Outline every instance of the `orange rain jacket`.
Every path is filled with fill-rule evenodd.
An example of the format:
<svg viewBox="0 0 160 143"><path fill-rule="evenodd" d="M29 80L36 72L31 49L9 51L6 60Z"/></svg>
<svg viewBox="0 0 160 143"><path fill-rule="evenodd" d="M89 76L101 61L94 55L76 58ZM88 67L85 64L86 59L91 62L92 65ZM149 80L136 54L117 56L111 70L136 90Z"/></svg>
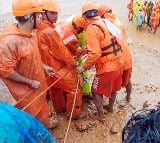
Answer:
<svg viewBox="0 0 160 143"><path fill-rule="evenodd" d="M73 56L78 57L80 57L84 55L85 53L86 55L86 49L81 49L79 46L79 39L78 41L76 30L73 28L72 23L73 22L64 21L63 22L57 23L55 29L61 38L63 42L64 45L66 46Z"/></svg>
<svg viewBox="0 0 160 143"><path fill-rule="evenodd" d="M124 61L124 63L123 70L132 69L132 57L126 40L126 35L125 30L123 25L117 17L113 15L112 17L110 13L109 17L107 12L106 14L105 12L104 17L107 19L120 29L120 30L122 34L122 40L118 42L121 42L121 47L123 52L122 53Z"/></svg>
<svg viewBox="0 0 160 143"><path fill-rule="evenodd" d="M22 109L27 105L36 97L43 91L47 88L47 84L46 86L44 71L42 67L42 63L41 58L38 47L38 42L34 34L28 33L19 29L18 29L16 24L12 25L5 28L0 36L0 76L8 88L15 100L18 101L22 98L32 90L32 92L23 100L17 105L17 108ZM45 98L46 98L45 94L41 96L37 99L37 100L27 107L25 111L26 111L39 119L44 125L48 126L48 121L49 117L48 106ZM40 88L33 90L27 85L9 80L7 78L14 70L20 74L30 79L40 81L41 83ZM42 110L46 110L46 113L41 114Z"/></svg>
<svg viewBox="0 0 160 143"><path fill-rule="evenodd" d="M77 74L75 70L72 70L75 65L76 67L76 63L77 63L74 59L72 55L64 45L62 40L58 34L55 29L55 26L49 22L45 20L43 21L42 21L38 29L37 36L38 36L40 52L42 57L43 62L48 65L54 68L55 71L57 72L53 78L50 78L50 81L48 81L48 84L50 84L54 82L57 78L62 77L64 77L54 86L57 87L62 88L66 93L67 98L67 102L66 109L68 114L70 114L72 109L75 94L78 78ZM82 91L80 85L78 88L76 101L74 110L73 115L75 117L80 115L82 102ZM69 74L65 75L65 74L69 72ZM68 67L71 66L72 66L72 68Z"/></svg>
<svg viewBox="0 0 160 143"><path fill-rule="evenodd" d="M62 39L63 43L68 49L72 54L72 55L76 56L78 52L78 40L75 34L74 35L75 31L73 27L71 22L67 22L63 21L64 22L57 23L55 29L59 35Z"/></svg>
<svg viewBox="0 0 160 143"><path fill-rule="evenodd" d="M117 41L109 32L105 26L101 24L102 21L100 17L98 16L90 20L90 21L86 31L86 37L88 52L88 57L85 62L84 65L85 68L88 69L92 67L94 64L96 67L96 74L98 75L107 72L122 70L123 61L121 52L122 54L118 41L117 43L115 46L116 47L118 51L116 57L114 54L110 54L107 56L103 56L104 52L109 52L113 51L113 46L108 46L111 44L111 39L115 39L114 40L115 43ZM111 47L106 49L108 49L108 51L102 50L102 49L107 46Z"/></svg>
<svg viewBox="0 0 160 143"><path fill-rule="evenodd" d="M133 1L131 0L130 1L127 5L127 7L129 10L129 12L133 12Z"/></svg>
<svg viewBox="0 0 160 143"><path fill-rule="evenodd" d="M131 0L130 1L127 5L128 11L129 9L128 14L128 19L131 20L132 20L134 10L133 12L133 1Z"/></svg>
<svg viewBox="0 0 160 143"><path fill-rule="evenodd" d="M150 18L151 27L155 30L157 29L159 23L160 17L158 11L158 7L157 9L156 7L152 9L152 12Z"/></svg>

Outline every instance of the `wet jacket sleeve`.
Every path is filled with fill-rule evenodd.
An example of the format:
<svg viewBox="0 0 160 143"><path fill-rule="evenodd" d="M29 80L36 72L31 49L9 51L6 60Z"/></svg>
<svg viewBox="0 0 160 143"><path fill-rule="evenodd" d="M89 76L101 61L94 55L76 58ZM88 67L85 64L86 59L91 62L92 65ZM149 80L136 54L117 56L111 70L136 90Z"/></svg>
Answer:
<svg viewBox="0 0 160 143"><path fill-rule="evenodd" d="M6 44L2 42L0 42L0 76L6 78L14 71L12 70L15 70L17 65L21 58L25 56L27 53L27 51L22 51L22 49L18 47L20 47L20 45L16 44L15 43L10 41L10 44L9 42Z"/></svg>
<svg viewBox="0 0 160 143"><path fill-rule="evenodd" d="M68 65L75 66L77 62L76 62L74 58L69 51L62 42L62 41L58 34L54 29L52 32L48 33L44 33L41 37L41 41L46 41L45 44L49 44L48 45L53 54L54 58L55 58L60 61ZM40 43L43 44L43 43L44 42Z"/></svg>
<svg viewBox="0 0 160 143"><path fill-rule="evenodd" d="M88 57L84 64L84 66L87 70L88 69L95 65L97 61L100 57L102 53L100 42L102 39L103 41L104 35L104 34L99 27L95 25L90 25L92 26L89 26L86 32L87 49L88 51Z"/></svg>

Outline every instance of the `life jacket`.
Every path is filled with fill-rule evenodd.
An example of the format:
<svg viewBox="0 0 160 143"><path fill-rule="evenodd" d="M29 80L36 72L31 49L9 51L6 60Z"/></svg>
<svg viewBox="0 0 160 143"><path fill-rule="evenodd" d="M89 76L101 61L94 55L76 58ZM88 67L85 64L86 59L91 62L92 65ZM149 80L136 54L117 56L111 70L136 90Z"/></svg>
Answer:
<svg viewBox="0 0 160 143"><path fill-rule="evenodd" d="M105 58L106 59L107 57L107 60L113 60L121 56L122 54L122 50L120 44L118 42L117 38L112 35L109 31L107 27L104 19L102 19L100 20L95 21L91 24L94 25L95 25L101 29L101 30L104 34L104 38L101 42L100 40L100 44L102 52L101 58Z"/></svg>

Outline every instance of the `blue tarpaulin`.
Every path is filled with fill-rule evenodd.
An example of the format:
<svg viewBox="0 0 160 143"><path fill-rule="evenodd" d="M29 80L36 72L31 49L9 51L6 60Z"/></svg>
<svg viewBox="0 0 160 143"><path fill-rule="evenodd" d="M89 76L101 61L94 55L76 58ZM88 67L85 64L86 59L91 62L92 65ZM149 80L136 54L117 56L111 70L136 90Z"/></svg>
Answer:
<svg viewBox="0 0 160 143"><path fill-rule="evenodd" d="M0 102L0 143L56 143L56 141L55 139L49 131L36 119L29 114L25 112L11 106L7 104L3 103Z"/></svg>

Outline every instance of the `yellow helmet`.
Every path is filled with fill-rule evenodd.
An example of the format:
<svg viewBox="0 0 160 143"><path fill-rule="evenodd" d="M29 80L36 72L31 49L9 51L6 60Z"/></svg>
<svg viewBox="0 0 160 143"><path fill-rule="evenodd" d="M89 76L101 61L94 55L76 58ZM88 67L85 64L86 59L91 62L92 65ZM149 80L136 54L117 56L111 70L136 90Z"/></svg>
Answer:
<svg viewBox="0 0 160 143"><path fill-rule="evenodd" d="M24 0L26 1L22 0L12 0L12 12L13 16L24 16L28 14L31 14L37 12L42 12L42 8L41 7L38 3L37 0Z"/></svg>
<svg viewBox="0 0 160 143"><path fill-rule="evenodd" d="M41 5L43 10L45 10L55 12L60 12L60 9L57 2L55 1L57 0L39 0L40 5Z"/></svg>

